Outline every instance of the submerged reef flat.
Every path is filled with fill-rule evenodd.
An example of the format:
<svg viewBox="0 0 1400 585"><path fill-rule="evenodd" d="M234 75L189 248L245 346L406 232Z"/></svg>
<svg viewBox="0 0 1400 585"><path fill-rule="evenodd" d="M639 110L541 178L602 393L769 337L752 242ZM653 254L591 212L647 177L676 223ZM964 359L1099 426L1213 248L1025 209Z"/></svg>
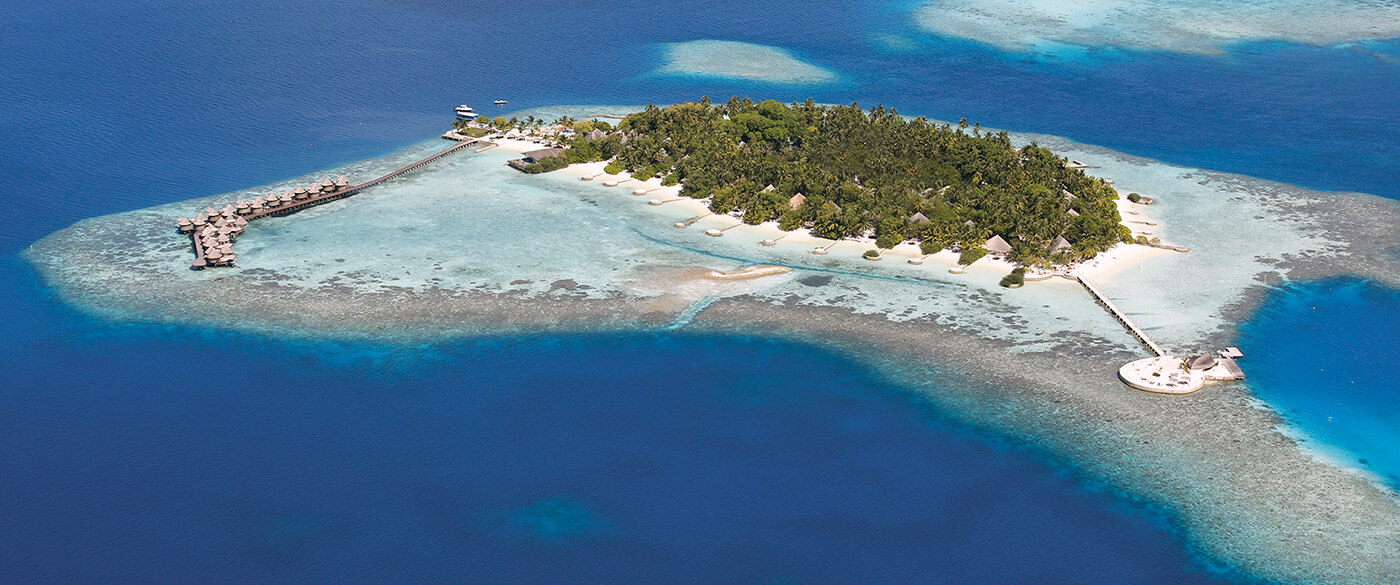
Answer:
<svg viewBox="0 0 1400 585"><path fill-rule="evenodd" d="M788 84L823 84L838 81L840 76L829 70L798 59L782 48L742 42L717 40L699 40L665 45L666 64L654 71L654 74L694 76Z"/></svg>
<svg viewBox="0 0 1400 585"><path fill-rule="evenodd" d="M1097 0L1090 2L987 0L933 0L914 10L915 23L929 32L974 40L1012 51L1023 51L1056 42L1084 47L1114 47L1127 49L1206 54L1221 53L1229 44L1273 40L1323 45L1362 40L1392 38L1400 34L1400 7L1393 2L1369 0L1291 0L1280 2L1217 2L1209 0Z"/></svg>
<svg viewBox="0 0 1400 585"><path fill-rule="evenodd" d="M1127 493L1170 509L1195 549L1250 576L1289 582L1375 583L1400 581L1400 503L1394 492L1366 473L1316 456L1285 434L1280 417L1252 397L1247 382L1211 385L1186 397L1152 395L1128 389L1114 378L1118 366L1147 353L1074 282L1053 277L1011 292L996 285L1005 270L977 263L958 275L932 263L909 265L895 248L882 263L860 258L870 243L842 243L819 257L797 236L762 245L773 233L724 215L700 218L692 200L652 206L629 185L614 189L568 172L524 176L504 165L515 154L503 148L457 155L376 189L288 217L258 221L240 240L239 268L189 271L188 239L175 234L174 218L220 203L297 184L296 179L237 193L84 220L38 242L26 254L61 298L87 312L113 321L179 324L291 337L369 338L409 342L523 331L677 330L782 336L831 348L869 364L893 385L921 393L953 417L1034 446ZM1167 165L1053 137L1020 135L1088 164L1122 192L1140 192L1156 202L1124 207L1130 220L1191 253L1153 253L1096 273L1093 281L1169 350L1185 354L1222 347L1268 288L1286 280L1354 274L1400 288L1397 202L1363 195L1319 193L1243 177ZM316 173L365 178L445 146L436 140L389 157ZM787 266L745 279L713 279L755 265ZM551 109L581 118L602 108ZM704 235L724 227L723 238Z"/></svg>

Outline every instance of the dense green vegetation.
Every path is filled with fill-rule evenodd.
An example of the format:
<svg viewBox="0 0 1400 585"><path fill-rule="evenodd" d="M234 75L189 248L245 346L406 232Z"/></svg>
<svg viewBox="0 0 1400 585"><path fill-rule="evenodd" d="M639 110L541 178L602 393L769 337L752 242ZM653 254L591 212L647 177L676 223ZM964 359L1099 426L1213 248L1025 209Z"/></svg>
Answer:
<svg viewBox="0 0 1400 585"><path fill-rule="evenodd" d="M564 168L570 164L566 158L562 156L557 156L547 157L533 164L526 165L522 170L528 174L536 174L558 170Z"/></svg>
<svg viewBox="0 0 1400 585"><path fill-rule="evenodd" d="M620 121L617 132L591 138L580 131L565 154L570 163L613 159L608 172L627 170L640 179L660 176L668 183L681 182L683 195L708 200L716 213L738 212L748 224L776 220L784 231L807 226L821 236L838 238L872 234L881 249L906 241L919 242L927 252L946 248L977 249L992 235L999 235L1014 248L1009 256L1026 264L1063 263L1092 256L1128 236L1113 203L1118 194L1103 181L1065 167L1063 159L1035 143L1017 150L1005 133L983 133L979 127L936 125L923 118L908 120L880 106L867 111L857 106L822 107L811 102L794 104L734 98L721 106L705 100L662 108L651 106ZM1052 254L1052 242L1063 235L1072 245Z"/></svg>
<svg viewBox="0 0 1400 585"><path fill-rule="evenodd" d="M1026 271L1026 267L1016 267L1008 274L1001 279L999 283L1001 287L1014 287L1023 285L1025 281L1024 278Z"/></svg>
<svg viewBox="0 0 1400 585"><path fill-rule="evenodd" d="M958 263L964 266L970 265L987 254L987 250L977 245L966 245L961 247Z"/></svg>

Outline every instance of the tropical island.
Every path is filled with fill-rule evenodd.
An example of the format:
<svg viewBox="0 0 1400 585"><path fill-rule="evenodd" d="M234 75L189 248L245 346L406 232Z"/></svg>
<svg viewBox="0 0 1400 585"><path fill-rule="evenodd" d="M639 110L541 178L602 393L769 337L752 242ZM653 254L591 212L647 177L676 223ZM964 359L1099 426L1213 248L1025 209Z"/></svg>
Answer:
<svg viewBox="0 0 1400 585"><path fill-rule="evenodd" d="M741 215L744 224L774 222L784 231L806 228L825 238L873 237L878 248L891 248L903 242L917 243L927 255L947 248L961 251L968 263L983 255L988 240L1005 245L996 252L1026 266L1046 266L1088 259L1122 241L1132 242L1132 231L1122 224L1115 202L1119 194L1104 180L1088 176L1048 149L1032 143L1017 149L1006 132L983 132L979 126L935 124L922 117L907 120L892 109L818 105L809 100L789 106L773 100L758 102L736 97L719 106L706 99L662 108L652 105L621 120L615 131L605 122L556 120L564 129L557 139L568 148L526 170L540 173L569 165L608 160L608 174L624 172L640 182L659 177L663 186L681 185L680 195L708 201L714 213Z"/></svg>
<svg viewBox="0 0 1400 585"><path fill-rule="evenodd" d="M603 174L642 133L619 118L591 118L650 108L588 105L517 111L519 118L580 119L555 135L486 129L494 138L447 153L436 139L391 154L217 195L86 219L37 241L25 254L61 300L105 321L245 332L297 339L391 340L397 344L547 332L671 331L796 339L870 365L874 371L971 424L1016 436L1145 501L1176 503L1182 530L1202 552L1231 563L1250 563L1269 579L1304 582L1386 582L1398 566L1394 528L1400 515L1393 490L1362 473L1323 461L1280 432L1281 418L1258 404L1244 384L1224 384L1174 400L1125 388L1118 375L1123 363L1143 357L1142 348L1076 284L1056 277L1014 294L996 294L1009 263L979 260L963 274L859 259L874 243L863 238L832 245L833 255L814 258L804 244L816 241L796 229L776 246L758 245L778 234L779 217L755 228L726 213L691 221L712 203L677 194L692 182L671 172L628 187L631 195L665 196L663 205L605 189L633 179ZM1140 192L1158 203L1115 202L1130 228L1191 245L1190 255L1120 244L1073 269L1131 308L1133 319L1165 347L1197 351L1236 344L1236 326L1261 300L1269 283L1357 274L1394 286L1400 274L1393 251L1400 207L1392 200L1354 194L1331 194L1206 170L1178 167L1048 135L1010 134L1015 145L1037 143L1088 165L1122 192ZM334 199L309 211L257 221L242 239L238 265L217 270L190 270L186 242L172 230L177 215L288 190L344 174L354 188L434 158L440 162L352 197ZM617 142L616 160L574 165L560 175L521 176L506 160L568 145L556 158L566 165L578 135L595 131L594 145ZM671 227L681 220L714 228L701 234ZM914 256L919 247L901 243L888 256ZM1071 209L1088 197L1071 185ZM952 265L959 255L940 251L938 261ZM837 199L843 213L866 207ZM860 184L871 188L874 175L859 174ZM781 264L791 271L746 267Z"/></svg>

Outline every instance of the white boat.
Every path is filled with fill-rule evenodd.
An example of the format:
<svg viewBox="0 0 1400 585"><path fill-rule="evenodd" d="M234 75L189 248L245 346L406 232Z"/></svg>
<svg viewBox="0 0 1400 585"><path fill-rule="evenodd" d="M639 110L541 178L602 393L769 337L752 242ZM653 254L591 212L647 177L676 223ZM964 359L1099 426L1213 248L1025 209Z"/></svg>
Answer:
<svg viewBox="0 0 1400 585"><path fill-rule="evenodd" d="M493 102L496 105L503 105L508 103L508 101L503 99L498 99Z"/></svg>
<svg viewBox="0 0 1400 585"><path fill-rule="evenodd" d="M454 109L457 119L472 121L476 120L479 116L479 114L475 112L473 108L465 105L460 105Z"/></svg>

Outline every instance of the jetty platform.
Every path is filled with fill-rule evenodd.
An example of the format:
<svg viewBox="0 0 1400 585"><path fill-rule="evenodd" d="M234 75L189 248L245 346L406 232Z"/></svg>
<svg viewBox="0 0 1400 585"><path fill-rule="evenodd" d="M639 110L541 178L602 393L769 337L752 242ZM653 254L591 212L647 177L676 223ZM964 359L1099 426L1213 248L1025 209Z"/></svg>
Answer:
<svg viewBox="0 0 1400 585"><path fill-rule="evenodd" d="M281 194L269 193L249 201L240 200L221 209L209 208L192 218L178 218L178 232L190 236L195 257L191 265L195 269L234 265L236 257L231 243L246 229L248 222L266 217L283 216L325 203L346 198L421 168L451 154L482 142L493 143L479 138L468 138L442 151L364 183L351 186L344 175L334 180L327 178L308 187L298 186Z"/></svg>
<svg viewBox="0 0 1400 585"><path fill-rule="evenodd" d="M1118 373L1120 380L1132 388L1152 392L1168 394L1187 394L1201 389L1207 381L1223 381L1244 379L1245 375L1236 360L1244 355L1238 349L1233 347L1218 351L1216 356L1205 354L1186 359L1170 354L1154 341L1131 319L1099 289L1077 272L1071 272L1072 276L1112 315L1137 339L1152 352L1154 357L1136 360L1122 366Z"/></svg>

